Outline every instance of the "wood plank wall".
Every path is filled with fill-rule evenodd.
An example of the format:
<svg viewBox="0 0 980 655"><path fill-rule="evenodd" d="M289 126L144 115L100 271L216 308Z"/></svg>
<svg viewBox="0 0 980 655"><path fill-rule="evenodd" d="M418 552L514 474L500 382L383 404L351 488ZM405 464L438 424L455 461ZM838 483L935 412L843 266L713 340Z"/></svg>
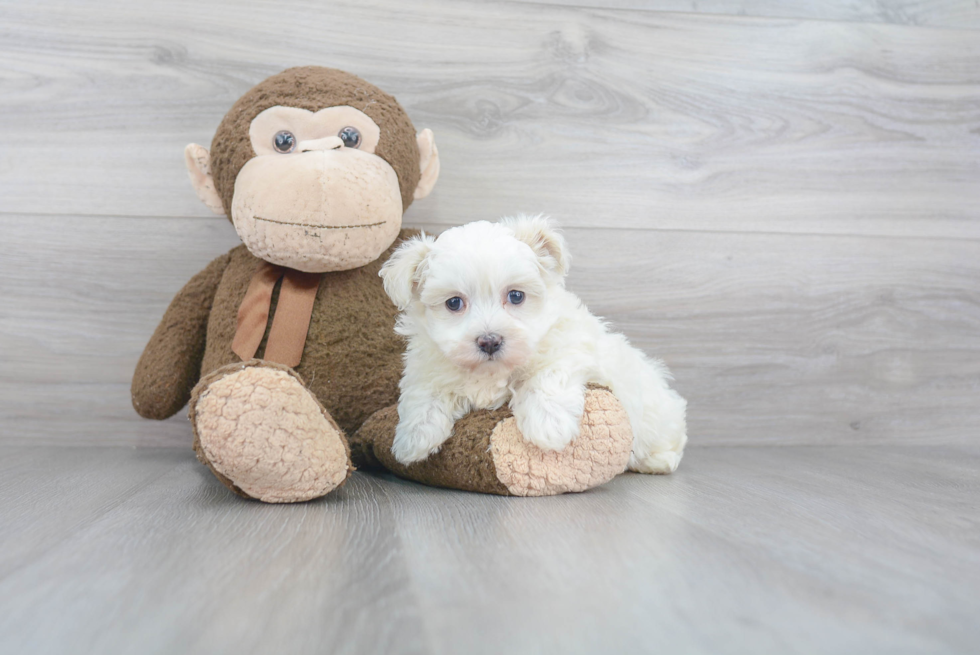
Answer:
<svg viewBox="0 0 980 655"><path fill-rule="evenodd" d="M396 95L419 127L432 127L444 162L434 195L409 209L407 224L434 229L521 211L550 213L566 226L575 261L568 285L646 350L667 360L689 401L692 444L931 444L973 441L980 416L980 28L980 10L974 1L699 1L399 2L149 2L37 0L0 5L0 424L3 443L187 445L190 430L182 417L161 424L139 420L129 407L128 382L138 355L171 297L194 272L238 241L230 225L200 206L185 177L181 151L187 142L207 143L225 111L250 85L290 65L317 64L349 69Z"/></svg>

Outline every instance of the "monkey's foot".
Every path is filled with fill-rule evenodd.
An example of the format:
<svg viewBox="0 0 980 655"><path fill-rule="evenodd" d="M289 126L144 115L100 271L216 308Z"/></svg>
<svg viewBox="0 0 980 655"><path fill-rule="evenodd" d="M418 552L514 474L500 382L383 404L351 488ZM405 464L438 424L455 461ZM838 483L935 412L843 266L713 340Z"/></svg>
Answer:
<svg viewBox="0 0 980 655"><path fill-rule="evenodd" d="M208 466L225 485L240 495L272 503L305 501L322 496L343 484L352 471L349 448L343 432L294 371L286 367L258 360L222 367L201 380L192 392L189 413L195 436L194 448L200 461Z"/></svg>
<svg viewBox="0 0 980 655"><path fill-rule="evenodd" d="M593 387L588 390L579 436L562 451L544 451L524 439L509 408L473 412L456 422L452 435L439 451L422 461L406 466L396 461L390 451L398 421L397 406L377 411L351 439L354 456L359 465L379 465L404 478L435 486L504 495L541 496L583 491L607 482L627 468L632 445L632 431L625 410L611 392L603 388Z"/></svg>

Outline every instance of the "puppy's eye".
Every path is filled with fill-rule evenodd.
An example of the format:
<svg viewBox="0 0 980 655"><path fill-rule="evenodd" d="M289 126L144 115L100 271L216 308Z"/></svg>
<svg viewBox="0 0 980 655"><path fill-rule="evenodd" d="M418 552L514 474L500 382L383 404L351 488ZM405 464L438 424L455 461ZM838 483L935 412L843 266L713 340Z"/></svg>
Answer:
<svg viewBox="0 0 980 655"><path fill-rule="evenodd" d="M295 136L291 132L283 130L279 132L274 136L273 145L275 150L280 153L285 154L292 152L295 148L296 142Z"/></svg>
<svg viewBox="0 0 980 655"><path fill-rule="evenodd" d="M451 311L456 312L460 311L463 307L464 303L461 297L452 297L445 302L446 307Z"/></svg>
<svg viewBox="0 0 980 655"><path fill-rule="evenodd" d="M356 148L359 146L361 139L361 134L356 128L348 126L342 129L338 134L338 135L344 143L345 147L352 148Z"/></svg>
<svg viewBox="0 0 980 655"><path fill-rule="evenodd" d="M524 300L525 296L524 292L517 290L511 290L508 295L508 299L512 304L517 305L521 304Z"/></svg>

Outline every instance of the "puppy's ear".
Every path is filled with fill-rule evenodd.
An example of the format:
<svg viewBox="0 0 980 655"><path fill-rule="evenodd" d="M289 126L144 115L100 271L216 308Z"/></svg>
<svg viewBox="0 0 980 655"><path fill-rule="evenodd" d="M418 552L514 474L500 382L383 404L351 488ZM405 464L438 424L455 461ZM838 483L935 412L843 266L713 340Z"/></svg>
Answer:
<svg viewBox="0 0 980 655"><path fill-rule="evenodd" d="M534 252L543 268L562 278L567 274L571 261L564 238L558 230L553 220L542 215L533 216L520 215L501 220L502 224L509 228L517 239L529 245Z"/></svg>
<svg viewBox="0 0 980 655"><path fill-rule="evenodd" d="M383 279L384 289L399 310L404 310L409 306L418 287L424 276L426 268L425 264L427 256L435 242L434 238L423 233L419 236L411 238L400 245L380 269L379 274Z"/></svg>

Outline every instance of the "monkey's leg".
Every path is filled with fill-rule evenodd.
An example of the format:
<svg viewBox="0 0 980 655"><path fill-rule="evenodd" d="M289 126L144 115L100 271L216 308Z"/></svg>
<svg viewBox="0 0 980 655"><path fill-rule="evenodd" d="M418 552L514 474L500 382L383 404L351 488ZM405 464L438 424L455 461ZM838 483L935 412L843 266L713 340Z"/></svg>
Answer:
<svg viewBox="0 0 980 655"><path fill-rule="evenodd" d="M632 432L625 410L609 390L591 386L587 393L580 435L561 452L545 451L524 440L509 409L475 411L456 422L452 436L437 453L422 461L406 466L397 462L390 451L398 420L397 407L391 406L372 415L351 439L352 455L359 466L382 466L400 477L434 486L503 495L540 496L582 491L603 484L625 470L629 460L632 443Z"/></svg>
<svg viewBox="0 0 980 655"><path fill-rule="evenodd" d="M268 502L300 502L323 496L344 483L353 470L348 444L343 432L294 371L284 366L258 360L228 365L203 378L193 390L189 413L195 436L194 448L201 462L207 465L224 484L239 495Z"/></svg>

